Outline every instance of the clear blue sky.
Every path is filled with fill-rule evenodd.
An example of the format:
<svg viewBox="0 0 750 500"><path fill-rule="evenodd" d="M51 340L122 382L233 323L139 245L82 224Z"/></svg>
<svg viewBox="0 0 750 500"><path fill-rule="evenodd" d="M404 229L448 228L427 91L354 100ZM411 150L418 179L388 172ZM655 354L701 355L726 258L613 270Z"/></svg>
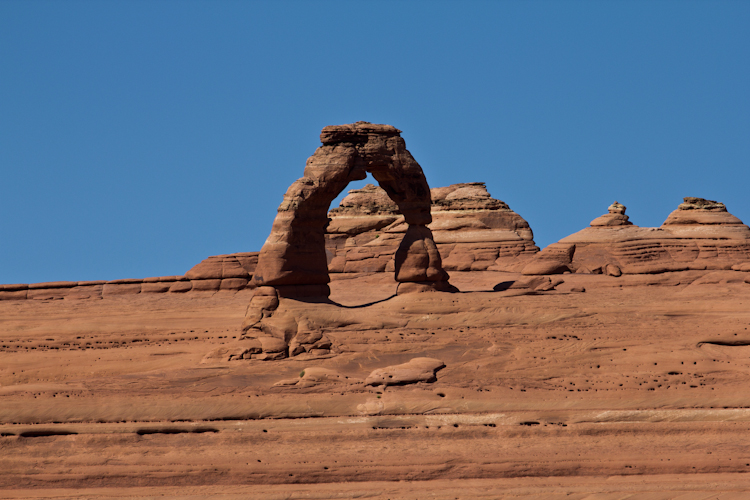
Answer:
<svg viewBox="0 0 750 500"><path fill-rule="evenodd" d="M494 197L504 200L530 223L541 248L586 226L615 199L625 204L635 225L658 226L686 195L717 199L747 223L750 216L750 1L497 1L491 2L367 1L2 1L0 8L0 283L129 278L181 274L209 255L261 249L284 191L302 173L306 158L314 152L322 126L364 120L397 126L432 187L483 180Z"/></svg>

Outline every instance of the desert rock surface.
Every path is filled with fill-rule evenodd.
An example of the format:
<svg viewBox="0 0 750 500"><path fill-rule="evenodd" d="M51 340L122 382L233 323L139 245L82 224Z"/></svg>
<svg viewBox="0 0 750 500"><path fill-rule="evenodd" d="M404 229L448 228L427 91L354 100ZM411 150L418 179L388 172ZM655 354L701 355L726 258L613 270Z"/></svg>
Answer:
<svg viewBox="0 0 750 500"><path fill-rule="evenodd" d="M431 189L396 128L359 122L323 129L320 148L308 161L304 176L289 188L263 251L211 256L180 276L102 281L0 285L0 499L7 498L580 498L745 498L750 490L750 230L719 202L688 197L660 228L641 228L631 223L618 201L586 228L538 252L529 224L478 182ZM329 213L327 204L351 181L370 171L382 184L353 191Z"/></svg>
<svg viewBox="0 0 750 500"><path fill-rule="evenodd" d="M260 252L252 281L257 286L274 287L279 294L287 296L306 296L327 297L329 277L325 238L329 206L351 181L364 179L369 172L374 177L398 209L404 226L394 258L394 271L397 282L409 285L402 290L408 294L417 285L438 290L449 290L448 276L442 267L441 258L428 225L432 222L430 189L421 167L407 150L400 131L394 127L366 122L357 122L352 124L324 127L320 137L322 144L307 161L302 177L289 187L279 208L269 236Z"/></svg>
<svg viewBox="0 0 750 500"><path fill-rule="evenodd" d="M659 228L642 228L633 224L625 214L625 207L617 202L608 208L608 213L592 221L589 227L564 238L541 251L521 270L525 274L549 274L569 272L618 275L623 274L649 274L690 270L750 270L750 228L739 219L728 212L724 204L715 201L692 197L686 197L676 210L672 212Z"/></svg>
<svg viewBox="0 0 750 500"><path fill-rule="evenodd" d="M533 240L533 233L528 223L503 201L492 198L483 182L457 184L430 189L432 222L428 225L442 259L443 268L448 271L491 270L518 270L539 250ZM381 187L369 184L361 189L351 190L338 206L330 211L326 237L329 273L374 272L393 272L395 268L394 257L407 226L396 205Z"/></svg>
<svg viewBox="0 0 750 500"><path fill-rule="evenodd" d="M339 324L323 331L335 347L330 354L272 361L204 359L208 352L235 344L251 290L110 296L99 300L8 300L0 302L2 365L0 369L0 433L2 498L20 498L24 495L179 496L188 486L197 497L249 493L272 498L285 492L296 498L315 493L345 498L366 493L372 498L425 497L423 491L440 491L436 498L501 497L511 490L518 497L606 490L615 495L654 493L666 498L720 484L711 494L729 493L748 482L750 405L745 388L750 378L750 274L736 271L688 271L649 276L568 275L550 291L506 285L525 280L519 273L476 271L451 275L461 292L394 296L395 280L384 273L349 274L330 283L332 304L318 305L284 297L289 309L308 311L308 318ZM431 358L446 365L430 379L384 386L365 383L370 375L418 358Z"/></svg>

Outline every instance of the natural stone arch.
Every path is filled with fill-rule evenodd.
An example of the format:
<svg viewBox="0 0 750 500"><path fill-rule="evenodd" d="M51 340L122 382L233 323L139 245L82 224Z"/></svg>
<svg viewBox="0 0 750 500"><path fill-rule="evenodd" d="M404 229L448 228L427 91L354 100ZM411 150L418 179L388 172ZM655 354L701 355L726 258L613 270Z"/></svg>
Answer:
<svg viewBox="0 0 750 500"><path fill-rule="evenodd" d="M303 176L289 187L279 208L269 237L261 250L254 276L254 285L261 287L274 287L279 296L302 297L326 297L330 294L325 242L329 205L352 181L365 179L368 171L398 206L408 227L395 257L395 280L399 282L398 293L429 290L455 290L448 282L448 274L443 270L440 256L428 225L432 220L430 190L422 169L406 148L400 131L392 126L358 122L354 124L324 127L321 134L321 145L307 161Z"/></svg>
<svg viewBox="0 0 750 500"><path fill-rule="evenodd" d="M329 205L351 181L365 179L369 171L397 206L409 226L395 255L395 279L399 282L397 293L428 291L454 291L442 266L441 259L428 225L432 220L430 190L421 168L408 151L398 129L391 126L358 122L353 124L325 127L321 134L322 146L308 159L303 176L289 187L279 208L269 236L260 253L253 280L255 288L242 325L242 345L229 359L259 359L270 360L305 354L315 356L328 354L333 345L314 320L297 314L280 300L285 297L301 299L307 302L327 301L330 293L325 241Z"/></svg>

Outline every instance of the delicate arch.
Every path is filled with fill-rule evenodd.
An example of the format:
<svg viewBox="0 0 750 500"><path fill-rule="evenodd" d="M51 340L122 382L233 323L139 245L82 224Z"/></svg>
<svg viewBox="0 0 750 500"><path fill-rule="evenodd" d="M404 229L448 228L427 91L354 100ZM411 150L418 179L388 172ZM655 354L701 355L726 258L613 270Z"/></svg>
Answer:
<svg viewBox="0 0 750 500"><path fill-rule="evenodd" d="M395 278L400 283L414 283L419 285L405 286L399 285L399 293L426 288L449 291L448 276L442 267L441 259L427 224L431 222L430 207L431 203L429 186L421 168L408 151L398 129L388 125L357 122L353 124L325 127L321 134L322 145L307 161L303 176L289 187L279 208L269 236L260 253L254 277L255 286L273 286L282 295L329 296L329 279L325 249L325 235L330 204L352 181L365 179L368 171L397 205L409 226L396 254L395 263Z"/></svg>

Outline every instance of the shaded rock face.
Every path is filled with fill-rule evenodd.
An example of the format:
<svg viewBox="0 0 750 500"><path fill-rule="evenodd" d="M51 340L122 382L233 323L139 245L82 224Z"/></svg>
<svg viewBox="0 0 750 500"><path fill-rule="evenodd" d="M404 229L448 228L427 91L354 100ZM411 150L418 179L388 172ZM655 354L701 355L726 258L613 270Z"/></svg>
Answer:
<svg viewBox="0 0 750 500"><path fill-rule="evenodd" d="M405 258L399 260L394 270L398 281L446 282L448 277L442 268L439 253L430 251L434 244L431 233L427 226L432 220L430 213L430 190L421 168L408 151L398 129L391 126L358 122L348 125L325 127L321 134L322 145L308 160L303 176L290 186L279 209L269 237L261 250L254 276L254 285L279 287L279 293L290 291L282 287L297 287L293 292L299 292L299 286L313 286L309 294L327 296L328 271L325 238L330 203L351 181L364 179L369 171L397 207L411 231L424 244L415 244L415 237L406 238L401 251Z"/></svg>
<svg viewBox="0 0 750 500"><path fill-rule="evenodd" d="M518 271L538 250L533 240L533 234L528 223L505 203L491 197L484 184L476 182L459 184L431 189L432 207L432 221L428 226L445 270L467 271L474 270L499 270ZM330 272L338 273L395 271L396 251L409 227L402 216L398 214L396 206L382 189L370 184L359 190L352 190L342 201L340 206L330 211L326 247Z"/></svg>
<svg viewBox="0 0 750 500"><path fill-rule="evenodd" d="M659 273L671 271L698 270L750 270L750 229L737 218L728 212L724 204L710 200L687 197L659 228L642 228L631 224L625 215L625 207L617 203L611 206L608 213L592 221L591 226L565 238L546 248L522 270L524 274L551 274L567 272L605 274L609 275Z"/></svg>

